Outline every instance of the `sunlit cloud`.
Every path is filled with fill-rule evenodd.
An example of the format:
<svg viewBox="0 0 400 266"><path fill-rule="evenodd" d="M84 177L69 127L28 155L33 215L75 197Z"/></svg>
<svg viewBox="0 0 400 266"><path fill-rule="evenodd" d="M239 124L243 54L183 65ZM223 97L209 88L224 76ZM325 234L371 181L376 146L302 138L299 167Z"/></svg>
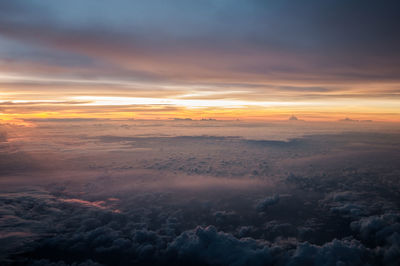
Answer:
<svg viewBox="0 0 400 266"><path fill-rule="evenodd" d="M110 97L88 96L78 96L76 97L72 97L71 100L82 101L89 101L81 105L96 105L100 106L115 105L170 105L183 106L189 108L212 107L221 107L238 108L242 108L246 106L258 106L262 107L283 106L299 105L303 105L306 103L296 102L267 102L263 101L257 102L252 101L228 100L200 100L178 99L152 98L123 97ZM318 105L320 103L314 103Z"/></svg>

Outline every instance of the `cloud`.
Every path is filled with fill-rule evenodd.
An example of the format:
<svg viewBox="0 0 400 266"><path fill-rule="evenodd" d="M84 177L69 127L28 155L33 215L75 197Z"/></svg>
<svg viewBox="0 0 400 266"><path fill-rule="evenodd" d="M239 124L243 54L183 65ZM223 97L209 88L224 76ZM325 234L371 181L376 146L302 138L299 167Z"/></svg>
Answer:
<svg viewBox="0 0 400 266"><path fill-rule="evenodd" d="M259 201L256 207L257 210L263 212L267 211L269 207L278 203L280 199L280 198L279 194L275 194L275 195L267 197L263 199L259 200Z"/></svg>
<svg viewBox="0 0 400 266"><path fill-rule="evenodd" d="M382 216L374 216L363 218L352 224L353 231L360 232L361 242L348 237L344 239L325 242L319 245L294 239L297 229L289 223L278 221L267 222L262 229L265 234L258 234L257 223L245 229L242 224L253 220L245 217L241 220L239 215L221 208L230 202L234 206L244 199L221 201L221 190L217 193L218 197L205 205L205 212L196 202L183 199L178 203L182 193L176 190L172 194L156 192L141 192L118 194L119 200L107 197L110 185L100 184L99 189L103 194L104 202L95 199L100 196L96 190L91 190L88 182L85 194L90 200L78 199L72 195L82 192L76 184L72 185L79 191L72 190L72 186L61 191L56 183L50 186L50 194L46 191L40 192L33 190L28 194L23 191L17 194L2 194L0 198L0 213L3 218L0 222L2 227L29 233L9 234L5 239L10 243L18 244L19 255L15 256L19 262L42 263L68 263L130 264L146 265L151 264L165 265L176 264L261 265L269 264L286 265L307 265L314 262L320 265L335 265L339 263L357 265L373 261L396 262L398 239L397 235L399 220L398 213L389 213ZM345 202L355 196L348 192L333 194L332 198L337 202ZM222 231L216 227L231 223L232 218L239 222L230 233ZM207 223L211 217L222 220L214 226L195 226L196 224ZM279 240L270 243L260 239L270 238L272 241L275 237L282 238L288 237L287 242ZM117 204L121 211L117 213L106 207L109 204ZM270 196L264 202L276 204L276 196ZM252 237L240 238L234 236L240 229L242 236L250 233ZM372 242L382 248L378 250L368 248ZM210 199L214 197L209 192L202 196ZM218 207L222 210L214 212L208 211ZM106 183L111 177L103 178ZM126 187L126 181L119 180ZM259 239L253 238L254 233ZM103 179L99 177L96 183ZM118 182L115 178L111 182ZM73 196L66 199L66 195ZM245 215L242 209L241 215Z"/></svg>
<svg viewBox="0 0 400 266"><path fill-rule="evenodd" d="M263 236L267 239L272 241L276 239L274 238L279 238L283 239L291 237L295 237L297 234L297 230L292 224L283 222L271 221L267 223L266 223L263 229L264 231Z"/></svg>
<svg viewBox="0 0 400 266"><path fill-rule="evenodd" d="M359 236L370 246L375 247L378 255L381 256L383 262L387 265L396 265L400 258L400 214L393 212L389 212L379 216L371 216L363 218L357 221L351 222L351 228L356 231L359 232Z"/></svg>
<svg viewBox="0 0 400 266"><path fill-rule="evenodd" d="M1 153L0 154L0 173L3 175L9 174L13 174L33 171L42 169L47 167L44 163L28 153L23 151L14 151L11 149L5 148L0 146Z"/></svg>
<svg viewBox="0 0 400 266"><path fill-rule="evenodd" d="M340 121L347 122L357 122L360 120L355 120L347 117L343 119L338 120Z"/></svg>
<svg viewBox="0 0 400 266"><path fill-rule="evenodd" d="M217 211L213 213L214 218L215 216L216 223L221 225L225 224L231 220L236 218L237 214L235 212L231 211Z"/></svg>
<svg viewBox="0 0 400 266"><path fill-rule="evenodd" d="M307 242L305 243L299 244L290 260L287 265L358 265L362 265L368 256L367 249L359 242L355 240L347 240L341 241L337 240L333 240L332 242L327 243L322 246L311 245Z"/></svg>
<svg viewBox="0 0 400 266"><path fill-rule="evenodd" d="M34 260L30 262L30 265L35 266L66 266L70 265L70 264L63 261L58 261L56 262L44 259L39 259L41 260ZM89 260L82 262L78 263L74 263L71 265L76 266L100 266L103 264L96 263L91 260Z"/></svg>
<svg viewBox="0 0 400 266"><path fill-rule="evenodd" d="M373 216L365 217L357 221L352 222L351 228L359 232L362 239L366 240L376 245L381 245L388 241L388 238L394 234L399 232L400 228L400 214L392 212L393 213L386 213L382 215L378 216Z"/></svg>
<svg viewBox="0 0 400 266"><path fill-rule="evenodd" d="M398 261L399 227L398 209L396 205L398 180L395 172L398 166L395 148L398 143L397 134L347 133L332 135L311 135L292 141L270 141L265 135L243 138L226 136L227 129L243 134L242 130L250 127L255 131L273 135L278 131L280 138L294 128L287 122L279 122L280 127L274 129L273 125L238 124L234 122L207 123L207 131L196 121L182 123L178 121L111 121L105 120L34 121L36 128L21 128L17 139L12 128L4 157L11 156L21 147L41 162L54 166L51 171L30 169L20 172L12 169L0 177L0 231L1 253L0 261L17 264L66 264L95 263L109 265L166 265L170 264L271 265L337 265L394 264ZM333 150L338 157L329 157L328 166L322 163ZM296 160L304 162L290 175ZM220 132L215 136L201 135L204 132ZM165 132L176 137L159 136ZM50 151L57 151L48 156L43 155ZM54 163L59 155L61 164ZM392 156L376 156L388 153Z"/></svg>
<svg viewBox="0 0 400 266"><path fill-rule="evenodd" d="M0 130L0 142L7 142L7 132L5 131L1 131L1 127Z"/></svg>
<svg viewBox="0 0 400 266"><path fill-rule="evenodd" d="M245 239L239 240L228 234L217 232L215 227L210 226L205 228L198 227L192 231L185 232L174 240L168 247L168 253L177 261L189 264L198 264L200 263L217 265L263 265L273 263L273 258L271 254L273 251L254 240L250 239Z"/></svg>

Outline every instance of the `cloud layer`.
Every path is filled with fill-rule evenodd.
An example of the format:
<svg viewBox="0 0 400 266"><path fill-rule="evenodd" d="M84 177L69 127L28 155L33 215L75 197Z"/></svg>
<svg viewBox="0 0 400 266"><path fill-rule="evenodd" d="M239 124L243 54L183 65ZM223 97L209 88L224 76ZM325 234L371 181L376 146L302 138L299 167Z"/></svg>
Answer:
<svg viewBox="0 0 400 266"><path fill-rule="evenodd" d="M35 127L8 125L2 127L0 167L0 263L6 265L211 265L360 265L373 264L396 265L399 259L400 212L398 202L400 184L398 178L399 144L398 133L386 129L385 133L372 131L373 126L361 128L359 123L343 123L343 128L329 124L315 128L310 123L289 121L265 125L214 121L119 121L74 119L60 120L49 119L39 121L34 119Z"/></svg>

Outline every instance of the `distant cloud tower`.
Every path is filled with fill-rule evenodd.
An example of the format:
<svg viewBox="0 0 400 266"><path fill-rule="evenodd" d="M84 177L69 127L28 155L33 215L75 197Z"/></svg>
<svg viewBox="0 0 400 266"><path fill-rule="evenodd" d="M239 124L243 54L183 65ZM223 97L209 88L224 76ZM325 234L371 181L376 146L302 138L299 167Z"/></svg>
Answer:
<svg viewBox="0 0 400 266"><path fill-rule="evenodd" d="M293 121L298 121L299 120L296 116L292 115L293 116L290 116L288 120Z"/></svg>
<svg viewBox="0 0 400 266"><path fill-rule="evenodd" d="M338 121L349 122L374 122L371 120L357 120L346 117L347 118L341 119Z"/></svg>
<svg viewBox="0 0 400 266"><path fill-rule="evenodd" d="M355 120L348 117L347 117L343 119L338 120L340 121L349 122L359 122L359 120Z"/></svg>

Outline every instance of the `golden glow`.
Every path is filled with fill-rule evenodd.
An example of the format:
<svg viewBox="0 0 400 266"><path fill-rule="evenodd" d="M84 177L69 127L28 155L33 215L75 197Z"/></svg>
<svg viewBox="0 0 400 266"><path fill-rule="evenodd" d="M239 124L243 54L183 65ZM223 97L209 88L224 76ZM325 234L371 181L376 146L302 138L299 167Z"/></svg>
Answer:
<svg viewBox="0 0 400 266"><path fill-rule="evenodd" d="M303 105L306 103L298 102L268 102L262 101L258 102L252 101L228 100L200 100L178 99L159 98L127 97L112 97L90 96L79 96L75 97L71 97L71 100L82 101L86 101L89 103L83 103L82 105L106 106L123 105L169 105L182 106L188 108L214 107L227 108L242 108L248 106L273 107L271 106L288 106ZM317 103L315 103L307 103L313 105Z"/></svg>
<svg viewBox="0 0 400 266"><path fill-rule="evenodd" d="M74 96L67 97L62 101L38 100L26 100L2 101L4 111L0 112L0 118L3 122L18 121L25 119L50 118L98 118L121 119L133 118L142 119L160 119L185 118L200 119L204 118L227 119L256 120L285 120L293 113L301 119L312 120L337 120L347 117L362 120L399 121L398 111L399 107L396 100L388 100L384 101L367 99L357 101L347 100L304 102L278 102L226 100L195 100L134 97Z"/></svg>
<svg viewBox="0 0 400 266"><path fill-rule="evenodd" d="M349 117L353 119L364 120L391 121L400 122L400 102L398 98L398 84L394 83L380 84L348 84L342 89L322 90L318 92L318 86L324 87L320 84L299 83L293 90L280 89L277 83L267 88L265 84L259 83L237 87L221 87L217 85L188 85L146 83L118 80L95 80L56 78L45 76L34 76L2 73L0 77L0 122L29 125L29 119L46 118L71 118L152 119L190 118L194 119L211 118L226 120L236 119L247 120L286 120L289 116L294 115L304 120L333 121ZM307 91L308 87L317 87L316 91ZM292 82L280 86L296 86Z"/></svg>

